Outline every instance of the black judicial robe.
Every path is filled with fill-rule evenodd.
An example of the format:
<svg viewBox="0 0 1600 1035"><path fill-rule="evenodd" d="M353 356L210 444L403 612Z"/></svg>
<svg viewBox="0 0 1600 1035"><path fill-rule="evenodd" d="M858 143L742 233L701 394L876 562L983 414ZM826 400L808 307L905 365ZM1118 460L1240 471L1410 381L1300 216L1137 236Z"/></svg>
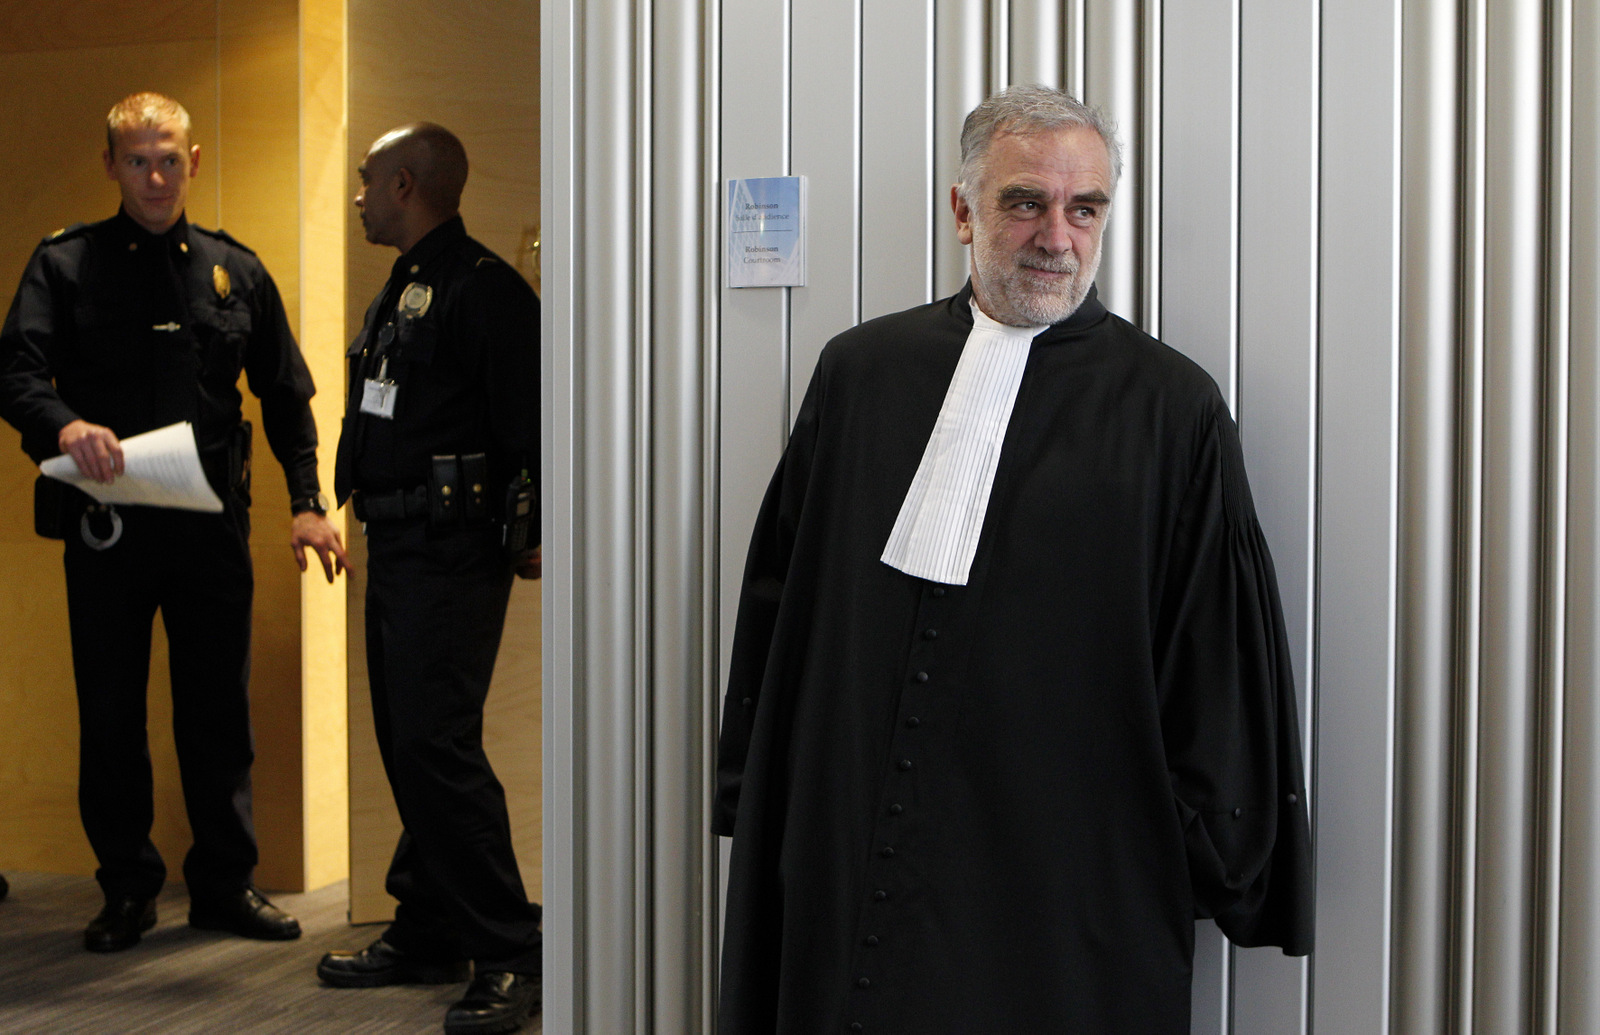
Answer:
<svg viewBox="0 0 1600 1035"><path fill-rule="evenodd" d="M1035 339L1016 401L968 586L942 586L906 575L879 560L971 328L970 286L953 298L872 321L839 335L824 350L757 522L744 577L721 735L714 829L733 838L718 1029L725 1035L1069 1033L1163 1035L1188 1032L1195 917L1214 916L1233 942L1310 952L1312 858L1290 660L1271 561L1252 507L1235 427L1213 382L1197 365L1106 311L1093 293L1076 314Z"/></svg>

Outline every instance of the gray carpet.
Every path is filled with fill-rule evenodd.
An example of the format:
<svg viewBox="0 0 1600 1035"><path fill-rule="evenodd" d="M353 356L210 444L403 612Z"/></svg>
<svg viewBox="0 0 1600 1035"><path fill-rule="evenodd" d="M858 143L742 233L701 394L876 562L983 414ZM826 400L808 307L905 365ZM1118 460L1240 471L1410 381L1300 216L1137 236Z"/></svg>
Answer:
<svg viewBox="0 0 1600 1035"><path fill-rule="evenodd" d="M169 885L158 900L159 922L134 948L114 954L92 954L82 949L82 930L104 902L92 878L7 872L12 892L0 905L0 1032L99 1033L114 1035L210 1033L440 1033L444 1012L465 987L456 985L349 990L325 988L315 976L314 967L323 951L363 947L382 932L379 926L351 927L347 921L344 883L306 894L268 895L277 904L299 918L305 934L298 941L274 943L252 941L187 927L187 897L181 886ZM542 1031L538 1020L522 1029L531 1035Z"/></svg>

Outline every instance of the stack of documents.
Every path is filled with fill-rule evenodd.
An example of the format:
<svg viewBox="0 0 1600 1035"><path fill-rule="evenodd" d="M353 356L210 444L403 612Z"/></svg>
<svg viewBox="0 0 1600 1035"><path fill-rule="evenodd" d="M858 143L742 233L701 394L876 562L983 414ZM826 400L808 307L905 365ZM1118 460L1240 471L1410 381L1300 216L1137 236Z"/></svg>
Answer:
<svg viewBox="0 0 1600 1035"><path fill-rule="evenodd" d="M40 467L42 474L77 487L102 504L136 504L216 513L223 509L223 504L207 481L200 462L192 424L181 422L121 440L125 472L108 485L83 476L71 456L63 455L45 460Z"/></svg>

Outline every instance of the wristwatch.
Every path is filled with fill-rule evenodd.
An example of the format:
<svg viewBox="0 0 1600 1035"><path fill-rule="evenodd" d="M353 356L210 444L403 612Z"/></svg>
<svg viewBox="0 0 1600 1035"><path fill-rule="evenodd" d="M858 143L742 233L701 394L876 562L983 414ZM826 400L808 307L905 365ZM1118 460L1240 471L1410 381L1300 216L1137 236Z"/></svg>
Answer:
<svg viewBox="0 0 1600 1035"><path fill-rule="evenodd" d="M297 499L291 502L291 513L296 516L306 512L314 512L320 516L326 516L328 509L326 497L319 491L314 495Z"/></svg>

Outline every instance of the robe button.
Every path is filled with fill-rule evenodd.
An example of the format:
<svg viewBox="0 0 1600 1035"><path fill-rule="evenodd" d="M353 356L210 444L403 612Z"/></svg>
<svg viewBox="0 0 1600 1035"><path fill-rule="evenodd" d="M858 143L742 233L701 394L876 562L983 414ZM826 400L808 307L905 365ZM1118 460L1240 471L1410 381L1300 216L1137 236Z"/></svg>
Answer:
<svg viewBox="0 0 1600 1035"><path fill-rule="evenodd" d="M925 671L920 671L915 674L914 679L916 683L927 683L930 679L929 673Z"/></svg>
<svg viewBox="0 0 1600 1035"><path fill-rule="evenodd" d="M915 729L920 726L920 718L913 716L906 719L906 727Z"/></svg>
<svg viewBox="0 0 1600 1035"><path fill-rule="evenodd" d="M895 855L895 851L892 846L886 846L880 851L880 855L885 858L891 858Z"/></svg>
<svg viewBox="0 0 1600 1035"><path fill-rule="evenodd" d="M858 978L856 983L859 988L865 989L871 986L870 978L863 976Z"/></svg>
<svg viewBox="0 0 1600 1035"><path fill-rule="evenodd" d="M943 598L946 594L946 589L942 586L935 586L931 591L932 595L937 598Z"/></svg>
<svg viewBox="0 0 1600 1035"><path fill-rule="evenodd" d="M898 816L903 813L903 807L897 803L890 805L889 810L890 814Z"/></svg>
<svg viewBox="0 0 1600 1035"><path fill-rule="evenodd" d="M1291 805L1297 804L1298 800L1297 794L1291 792L1286 796L1287 803Z"/></svg>
<svg viewBox="0 0 1600 1035"><path fill-rule="evenodd" d="M1237 807L1232 810L1232 815L1235 820L1241 818L1243 810Z"/></svg>
<svg viewBox="0 0 1600 1035"><path fill-rule="evenodd" d="M879 937L875 935L870 935L865 938L866 947L877 947L880 943Z"/></svg>
<svg viewBox="0 0 1600 1035"><path fill-rule="evenodd" d="M898 768L902 771L908 771L913 768L913 764L911 760L907 759L902 759L898 764Z"/></svg>
<svg viewBox="0 0 1600 1035"><path fill-rule="evenodd" d="M748 708L752 706L753 702L752 698L748 697L744 697L742 701L743 707Z"/></svg>
<svg viewBox="0 0 1600 1035"><path fill-rule="evenodd" d="M852 1032L860 1032L864 1031L863 1025L859 1022L853 1022L848 1029Z"/></svg>
<svg viewBox="0 0 1600 1035"><path fill-rule="evenodd" d="M938 637L938 633L936 629L932 628L927 628L923 634L924 638L928 640L933 640Z"/></svg>
<svg viewBox="0 0 1600 1035"><path fill-rule="evenodd" d="M887 891L881 889L874 891L873 896L874 900L880 902L886 901L889 896Z"/></svg>

